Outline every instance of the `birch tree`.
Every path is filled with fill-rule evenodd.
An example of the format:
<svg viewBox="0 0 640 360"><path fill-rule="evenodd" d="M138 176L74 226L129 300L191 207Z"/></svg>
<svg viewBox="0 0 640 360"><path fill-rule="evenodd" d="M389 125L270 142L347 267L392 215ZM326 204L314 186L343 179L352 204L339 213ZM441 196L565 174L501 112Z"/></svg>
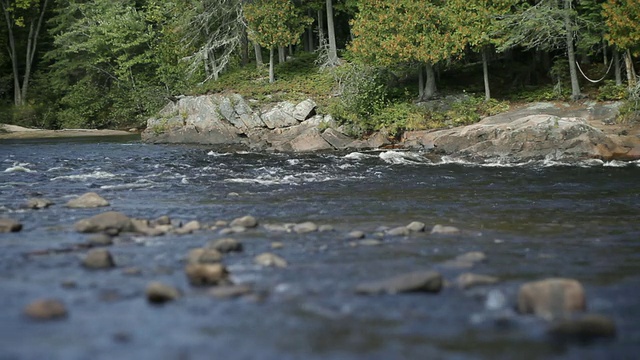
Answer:
<svg viewBox="0 0 640 360"><path fill-rule="evenodd" d="M7 49L11 64L13 77L14 99L14 104L19 107L26 104L30 79L37 50L37 46L48 5L48 0L0 0L0 6L2 7L3 17L6 26L8 38L8 44ZM18 44L18 32L27 31L26 36L26 44ZM20 61L24 61L23 65Z"/></svg>

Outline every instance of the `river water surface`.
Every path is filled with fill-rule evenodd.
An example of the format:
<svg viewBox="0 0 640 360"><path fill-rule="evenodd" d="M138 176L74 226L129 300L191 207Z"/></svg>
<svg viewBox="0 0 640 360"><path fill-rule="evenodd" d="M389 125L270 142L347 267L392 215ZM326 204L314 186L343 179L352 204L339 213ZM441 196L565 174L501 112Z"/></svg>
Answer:
<svg viewBox="0 0 640 360"><path fill-rule="evenodd" d="M630 359L640 355L640 163L604 163L595 161L572 165L544 162L510 166L498 164L473 165L447 160L434 164L417 153L387 152L312 154L227 153L204 147L149 145L134 137L5 141L0 142L0 216L18 220L25 226L20 233L0 234L0 359L470 359L559 358L582 359ZM257 229L233 236L244 243L244 252L224 257L234 282L254 285L254 295L232 300L213 299L204 289L190 287L183 273L185 253L221 236L217 230L157 237L130 236L110 247L118 267L109 271L87 271L80 266L83 250L28 256L41 249L66 249L87 241L87 236L73 232L73 223L106 209L70 209L63 206L69 199L90 191L97 192L112 204L108 209L149 220L166 214L176 221L198 220L206 224L253 214L261 224ZM581 341L560 340L547 335L547 322L515 313L516 292L523 282L550 277L570 277L586 286L588 311L612 317L618 329L616 338ZM438 294L409 294L368 297L354 294L358 283L422 269L438 269L451 284L460 273L469 271L500 277L500 284L463 290L451 285ZM61 321L35 322L21 314L25 305L37 298L60 298L68 307L69 317ZM144 296L145 285L156 279L182 289L183 298L160 307L148 304ZM300 234L269 231L265 225L306 222L333 226L334 231ZM404 237L381 236L378 228L407 225L414 220L427 223L427 232ZM470 269L446 265L447 261L469 251L484 251L488 259ZM287 269L262 268L253 264L253 257L269 250L288 260ZM45 197L56 203L44 210L26 210L21 207L31 197ZM380 239L379 246L361 246L346 236L352 230L363 230L369 239ZM430 235L428 229L437 224L456 226L463 231L453 236ZM140 274L132 276L124 269L139 268ZM272 249L272 242L282 242L282 248Z"/></svg>

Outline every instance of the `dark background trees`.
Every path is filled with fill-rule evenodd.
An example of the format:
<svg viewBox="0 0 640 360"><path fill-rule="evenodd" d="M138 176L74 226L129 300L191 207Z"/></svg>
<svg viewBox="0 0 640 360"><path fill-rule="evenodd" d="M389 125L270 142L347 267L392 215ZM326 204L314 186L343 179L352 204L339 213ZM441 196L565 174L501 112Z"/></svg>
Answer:
<svg viewBox="0 0 640 360"><path fill-rule="evenodd" d="M360 0L0 0L2 12L0 31L0 121L52 128L69 127L120 127L143 124L144 120L175 95L200 93L216 87L211 83L223 81L227 73L251 68L259 79L264 70L261 56L277 52L281 61L294 58L305 52L317 57L316 66L322 69L350 67L351 71L383 72L370 78L381 79L392 95L408 103L438 96L437 90L483 93L483 100L539 89L553 97L577 100L583 96L598 97L594 90L610 92L626 78L624 86L630 89L637 87L635 67L640 50L639 0L432 0L428 1L400 0L389 2ZM347 76L343 70L331 74L338 85L345 79L357 79L363 76ZM277 83L279 74L272 70L270 80ZM281 66L286 76L287 66L270 61L272 67ZM594 85L585 78L606 80Z"/></svg>

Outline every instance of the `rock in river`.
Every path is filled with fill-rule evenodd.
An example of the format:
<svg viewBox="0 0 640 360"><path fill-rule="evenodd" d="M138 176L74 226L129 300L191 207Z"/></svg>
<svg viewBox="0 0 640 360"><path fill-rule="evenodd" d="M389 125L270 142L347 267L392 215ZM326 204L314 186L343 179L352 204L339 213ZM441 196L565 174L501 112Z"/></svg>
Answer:
<svg viewBox="0 0 640 360"><path fill-rule="evenodd" d="M413 232L423 232L426 226L424 223L416 221L414 221L405 227L410 231Z"/></svg>
<svg viewBox="0 0 640 360"><path fill-rule="evenodd" d="M356 287L356 292L360 294L378 294L385 293L392 294L406 292L432 292L436 293L441 290L443 283L443 279L440 273L433 271L419 271L410 273L398 275L390 278L361 284Z"/></svg>
<svg viewBox="0 0 640 360"><path fill-rule="evenodd" d="M232 227L238 227L253 228L257 226L258 222L256 218L252 216L248 215L238 218L237 218L232 221L229 226Z"/></svg>
<svg viewBox="0 0 640 360"><path fill-rule="evenodd" d="M19 232L22 228L22 224L15 220L11 219L0 219L0 233L15 232Z"/></svg>
<svg viewBox="0 0 640 360"><path fill-rule="evenodd" d="M120 212L111 211L96 215L90 218L81 220L75 223L75 230L82 233L89 233L104 232L112 235L116 235L121 232L133 231L134 227L130 218Z"/></svg>
<svg viewBox="0 0 640 360"><path fill-rule="evenodd" d="M200 286L217 285L226 281L228 277L228 270L221 264L217 263L215 264L187 264L185 268L185 273L191 285Z"/></svg>
<svg viewBox="0 0 640 360"><path fill-rule="evenodd" d="M110 252L104 249L96 249L88 252L82 262L83 266L87 268L94 269L102 269L111 268L115 266L113 258Z"/></svg>
<svg viewBox="0 0 640 360"><path fill-rule="evenodd" d="M33 302L26 306L24 310L24 314L33 319L40 320L46 320L61 319L67 317L67 310L65 306L61 301L54 299L41 299Z"/></svg>
<svg viewBox="0 0 640 360"><path fill-rule="evenodd" d="M215 249L205 248L197 248L189 251L187 258L188 263L198 264L211 263L217 263L222 260L222 256L221 252Z"/></svg>
<svg viewBox="0 0 640 360"><path fill-rule="evenodd" d="M318 225L312 222L302 222L304 223L299 223L295 225L294 224L293 231L299 234L309 233L318 231Z"/></svg>
<svg viewBox="0 0 640 360"><path fill-rule="evenodd" d="M159 282L151 282L147 287L145 293L148 301L156 304L160 304L175 300L180 297L180 293L175 287Z"/></svg>
<svg viewBox="0 0 640 360"><path fill-rule="evenodd" d="M267 267L273 267L284 268L288 266L287 261L277 255L270 253L264 253L259 255L254 258L254 262L259 265Z"/></svg>
<svg viewBox="0 0 640 360"><path fill-rule="evenodd" d="M616 334L616 329L615 322L610 318L602 315L594 314L587 314L580 316L575 316L554 322L549 329L549 333L554 336L567 337L572 337L580 339L588 339L598 337L614 337Z"/></svg>
<svg viewBox="0 0 640 360"><path fill-rule="evenodd" d="M94 192L89 192L67 202L66 206L72 208L92 208L110 206L109 202L96 193Z"/></svg>
<svg viewBox="0 0 640 360"><path fill-rule="evenodd" d="M231 238L221 238L223 239L213 240L207 244L207 248L216 250L222 253L236 252L240 252L243 250L243 246L240 242L235 239Z"/></svg>
<svg viewBox="0 0 640 360"><path fill-rule="evenodd" d="M48 207L54 204L51 200L43 198L31 198L27 200L26 208L31 209L43 209Z"/></svg>
<svg viewBox="0 0 640 360"><path fill-rule="evenodd" d="M495 284L500 280L496 277L485 275L470 273L463 273L458 276L455 281L458 287L463 288L461 289L466 289L477 286L490 285Z"/></svg>
<svg viewBox="0 0 640 360"><path fill-rule="evenodd" d="M460 233L460 231L458 228L451 226L445 226L438 224L433 227L431 231L431 234L436 234L451 235Z"/></svg>
<svg viewBox="0 0 640 360"><path fill-rule="evenodd" d="M563 318L573 312L584 311L586 308L586 302L584 289L580 282L572 279L558 278L551 278L539 281L526 283L521 286L518 293L517 308L520 313L531 313L549 320Z"/></svg>

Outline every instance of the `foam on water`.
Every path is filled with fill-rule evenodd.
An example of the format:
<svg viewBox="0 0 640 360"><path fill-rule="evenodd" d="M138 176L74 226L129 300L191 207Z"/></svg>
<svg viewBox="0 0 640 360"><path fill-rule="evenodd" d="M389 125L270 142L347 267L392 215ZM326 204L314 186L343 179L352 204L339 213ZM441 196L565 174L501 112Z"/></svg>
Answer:
<svg viewBox="0 0 640 360"><path fill-rule="evenodd" d="M60 180L77 180L81 181L91 179L104 179L113 178L117 175L107 172L103 171L94 171L93 173L85 174L68 175L55 177L51 179L51 181Z"/></svg>
<svg viewBox="0 0 640 360"><path fill-rule="evenodd" d="M399 164L407 164L411 165L415 164L419 164L429 162L420 153L412 152L387 151L379 154L380 159L390 164L398 165Z"/></svg>
<svg viewBox="0 0 640 360"><path fill-rule="evenodd" d="M7 173L15 172L19 172L34 173L38 171L30 169L27 166L33 165L29 163L16 163L14 162L13 166L9 167L3 171Z"/></svg>

